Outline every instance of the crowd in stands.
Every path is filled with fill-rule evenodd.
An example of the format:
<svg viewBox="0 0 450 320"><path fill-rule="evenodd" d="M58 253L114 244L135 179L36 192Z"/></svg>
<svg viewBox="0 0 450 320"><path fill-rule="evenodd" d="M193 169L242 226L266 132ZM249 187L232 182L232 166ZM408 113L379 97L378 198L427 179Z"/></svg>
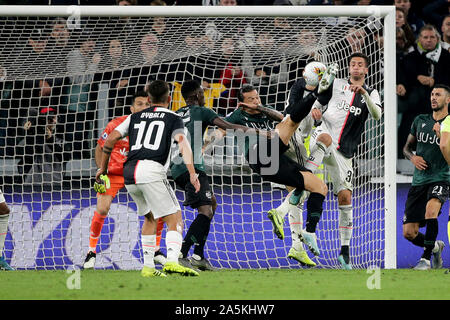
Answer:
<svg viewBox="0 0 450 320"><path fill-rule="evenodd" d="M0 157L18 158L19 174L28 174L36 163L45 163L50 155L54 161L63 164L71 159L92 159L98 127L98 99L106 89L106 119L129 113L130 98L133 92L143 89L155 78L171 82L173 92L172 109L176 110L184 104L180 92L181 83L189 76L201 82L205 91L206 105L224 116L237 107L237 89L247 82L258 87L265 102L282 111L290 87L299 76L303 66L318 57L318 52L311 49L319 42L317 34L306 29L296 33L284 18L274 18L269 28L258 30L257 26L234 28L219 19L182 27L186 35L182 40L166 31L176 27L169 18L152 18L150 27L137 37L137 20L132 18L109 18L105 20L87 21L80 30L70 28L66 19L37 19L33 28L21 43L10 41L19 26L27 21L0 18L4 30L0 34L0 78ZM402 157L401 151L413 119L419 113L431 113L429 94L434 84L450 85L450 31L449 0L420 1L408 0L277 0L273 1L241 0L200 0L198 5L396 5L396 19L398 124L398 158ZM348 52L340 52L345 56L357 51L367 53L372 61L368 83L375 86L382 84L383 65L377 54L381 54L383 33L372 32L363 26L346 21L350 26L344 39ZM13 4L37 5L184 5L183 0L108 0L22 0ZM103 39L101 34L91 32L99 25L112 27L117 36ZM280 47L276 35L280 33L292 35L294 47ZM286 59L290 50L303 50L300 60ZM189 53L180 58L176 55L180 45ZM0 5L11 4L9 0L0 0ZM215 54L197 54L208 50ZM250 55L247 50L248 46L253 48ZM48 168L56 172L63 169ZM1 38L9 34L8 40ZM225 34L223 28L229 28Z"/></svg>

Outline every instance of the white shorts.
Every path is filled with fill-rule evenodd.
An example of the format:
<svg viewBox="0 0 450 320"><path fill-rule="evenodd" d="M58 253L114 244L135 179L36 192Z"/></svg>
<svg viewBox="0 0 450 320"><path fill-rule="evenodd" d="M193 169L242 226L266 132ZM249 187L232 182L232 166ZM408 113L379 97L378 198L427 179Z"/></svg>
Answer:
<svg viewBox="0 0 450 320"><path fill-rule="evenodd" d="M337 150L336 146L333 142L332 144L328 149L328 153L324 157L323 164L325 165L326 173L328 174L333 185L333 192L336 196L340 191L345 190L353 191L353 186L352 182L353 176L353 163L352 158L348 158L343 155ZM321 126L317 127L311 136L310 143L310 151L316 143L317 137L322 133L328 133L326 129Z"/></svg>
<svg viewBox="0 0 450 320"><path fill-rule="evenodd" d="M137 211L138 215L142 216L152 212L154 219L157 219L171 214L175 214L177 211L181 211L180 205L172 188L167 180L156 181L148 183L125 185L126 189L130 194L137 206Z"/></svg>
<svg viewBox="0 0 450 320"><path fill-rule="evenodd" d="M6 202L6 201L3 194L2 190L0 188L0 203L2 203Z"/></svg>

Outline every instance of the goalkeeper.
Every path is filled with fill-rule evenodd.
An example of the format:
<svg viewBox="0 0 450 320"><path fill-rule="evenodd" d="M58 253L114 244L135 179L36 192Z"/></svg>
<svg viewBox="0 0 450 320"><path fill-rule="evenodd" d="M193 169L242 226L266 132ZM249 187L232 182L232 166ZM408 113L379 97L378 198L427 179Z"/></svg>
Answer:
<svg viewBox="0 0 450 320"><path fill-rule="evenodd" d="M94 189L97 193L97 206L92 220L90 229L89 248L83 267L86 269L94 268L96 257L96 248L104 222L108 214L112 202L119 190L124 188L123 166L127 158L129 147L129 141L127 137L116 143L113 149L108 167L108 174L102 176L103 184L95 182ZM100 163L102 156L102 149L109 134L129 116L125 115L114 119L109 122L98 141L95 153L95 159L97 167L100 167ZM163 220L159 219L157 227L157 237L156 242L157 250L155 253L154 261L159 264L164 265L166 260L165 257L159 248L161 239L161 235L163 227ZM148 94L142 91L137 93L133 96L131 108L130 106L131 113L135 112L135 108L141 105L148 103Z"/></svg>

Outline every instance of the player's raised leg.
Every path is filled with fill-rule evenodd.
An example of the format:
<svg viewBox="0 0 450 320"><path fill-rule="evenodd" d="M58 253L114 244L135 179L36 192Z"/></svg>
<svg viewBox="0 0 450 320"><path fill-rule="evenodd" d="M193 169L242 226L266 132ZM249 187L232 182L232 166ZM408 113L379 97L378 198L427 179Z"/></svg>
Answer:
<svg viewBox="0 0 450 320"><path fill-rule="evenodd" d="M1 190L0 191L0 270L6 270L10 271L14 270L7 262L3 256L2 255L5 241L8 229L8 224L10 212L10 210L6 203L5 199Z"/></svg>

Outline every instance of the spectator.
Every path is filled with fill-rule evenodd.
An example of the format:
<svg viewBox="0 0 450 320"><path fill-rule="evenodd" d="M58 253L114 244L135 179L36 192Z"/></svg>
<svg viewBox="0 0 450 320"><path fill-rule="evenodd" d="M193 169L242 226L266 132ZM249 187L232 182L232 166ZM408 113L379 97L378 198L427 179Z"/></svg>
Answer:
<svg viewBox="0 0 450 320"><path fill-rule="evenodd" d="M110 39L109 43L108 43L105 57L102 60L100 64L100 70L105 70L102 74L102 81L109 81L108 105L109 109L108 115L110 119L127 114L128 108L125 99L128 94L127 92L131 70L125 68L127 62L128 56L125 48L123 48L119 39Z"/></svg>
<svg viewBox="0 0 450 320"><path fill-rule="evenodd" d="M288 79L288 68L285 55L281 53L278 53L278 49L271 34L265 31L256 33L258 34L255 42L256 46L252 50L253 54L251 67L246 73L252 85L258 88L261 100L264 105L268 104L280 110L284 109L284 94L287 90L286 83Z"/></svg>
<svg viewBox="0 0 450 320"><path fill-rule="evenodd" d="M70 32L67 27L67 21L63 18L57 18L57 19L53 21L52 30L50 34L49 43L49 45L52 47L52 51L57 50L62 52L68 48L68 46L70 38Z"/></svg>
<svg viewBox="0 0 450 320"><path fill-rule="evenodd" d="M404 66L403 70L404 76L403 83L397 83L402 86L408 97L407 105L409 107L403 115L399 130L399 136L398 149L399 155L402 154L402 146L404 146L413 120L418 114L431 113L431 106L428 98L435 83L450 85L450 76L448 72L450 69L450 53L442 48L439 44L439 34L435 27L431 25L425 25L420 31L418 41L413 52L409 53L404 59Z"/></svg>
<svg viewBox="0 0 450 320"><path fill-rule="evenodd" d="M237 6L238 4L237 5L237 0L220 0L218 5L221 6Z"/></svg>
<svg viewBox="0 0 450 320"><path fill-rule="evenodd" d="M96 91L91 89L94 73L98 71L99 64L102 59L101 55L95 51L96 41L89 37L91 33L85 30L79 36L80 47L68 53L66 61L67 71L69 75L66 85L63 90L64 95L62 100L63 104L63 114L67 113L65 121L66 127L66 140L74 143L73 148L77 158L81 155L86 158L91 158L90 149L91 151L93 122L95 118L95 104L90 98L91 91Z"/></svg>
<svg viewBox="0 0 450 320"><path fill-rule="evenodd" d="M408 101L405 87L401 84L406 82L405 76L404 67L403 65L405 56L411 51L409 51L407 45L407 41L404 30L400 27L396 27L396 67L397 83L396 90L397 94L398 116L398 125L400 124L404 113L408 107ZM411 47L413 50L415 48Z"/></svg>
<svg viewBox="0 0 450 320"><path fill-rule="evenodd" d="M428 23L432 24L437 27L436 28L440 29L442 25L444 19L449 13L449 1L447 0L434 0L424 6L422 12L424 17Z"/></svg>
<svg viewBox="0 0 450 320"><path fill-rule="evenodd" d="M355 27L352 26L347 33L346 40L348 44L349 44L351 49L351 53L359 52L363 52L365 47L365 40L367 36L367 35L364 29Z"/></svg>
<svg viewBox="0 0 450 320"><path fill-rule="evenodd" d="M396 27L402 28L406 41L404 45L406 50L413 50L413 45L415 44L416 38L411 28L406 20L406 14L403 8L397 8L396 11Z"/></svg>
<svg viewBox="0 0 450 320"><path fill-rule="evenodd" d="M137 5L137 0L116 0L116 4L119 6L130 6Z"/></svg>
<svg viewBox="0 0 450 320"><path fill-rule="evenodd" d="M415 12L411 10L411 4L410 0L394 0L395 7L398 9L399 8L403 9L406 15L407 19L406 19L412 30L415 36L417 37L420 29L424 26L424 22Z"/></svg>
<svg viewBox="0 0 450 320"><path fill-rule="evenodd" d="M168 4L165 1L161 0L154 0L150 2L150 5L153 6L165 6Z"/></svg>
<svg viewBox="0 0 450 320"><path fill-rule="evenodd" d="M159 48L159 41L157 36L153 33L150 33L146 35L141 39L140 48L140 53L142 57L143 64L147 65L151 65L155 63L156 58L158 54Z"/></svg>
<svg viewBox="0 0 450 320"><path fill-rule="evenodd" d="M441 43L442 47L450 52L450 15L447 15L444 19L442 23L441 29L442 33L442 38Z"/></svg>
<svg viewBox="0 0 450 320"><path fill-rule="evenodd" d="M221 62L224 66L220 72L220 82L228 89L222 93L219 102L218 113L224 116L235 109L237 105L237 96L239 90L243 84L247 83L242 67L242 53L237 51L235 47L235 40L231 37L226 37L222 39L222 55Z"/></svg>
<svg viewBox="0 0 450 320"><path fill-rule="evenodd" d="M23 181L23 183L39 184L43 183L54 184L62 181L64 164L69 160L71 155L70 146L64 143L64 142L55 131L57 122L56 108L45 107L39 110L35 109L30 109L30 117L27 121L23 123L23 127L26 132L25 138L19 144L16 149L16 154L19 159L18 168L19 173L26 176Z"/></svg>

